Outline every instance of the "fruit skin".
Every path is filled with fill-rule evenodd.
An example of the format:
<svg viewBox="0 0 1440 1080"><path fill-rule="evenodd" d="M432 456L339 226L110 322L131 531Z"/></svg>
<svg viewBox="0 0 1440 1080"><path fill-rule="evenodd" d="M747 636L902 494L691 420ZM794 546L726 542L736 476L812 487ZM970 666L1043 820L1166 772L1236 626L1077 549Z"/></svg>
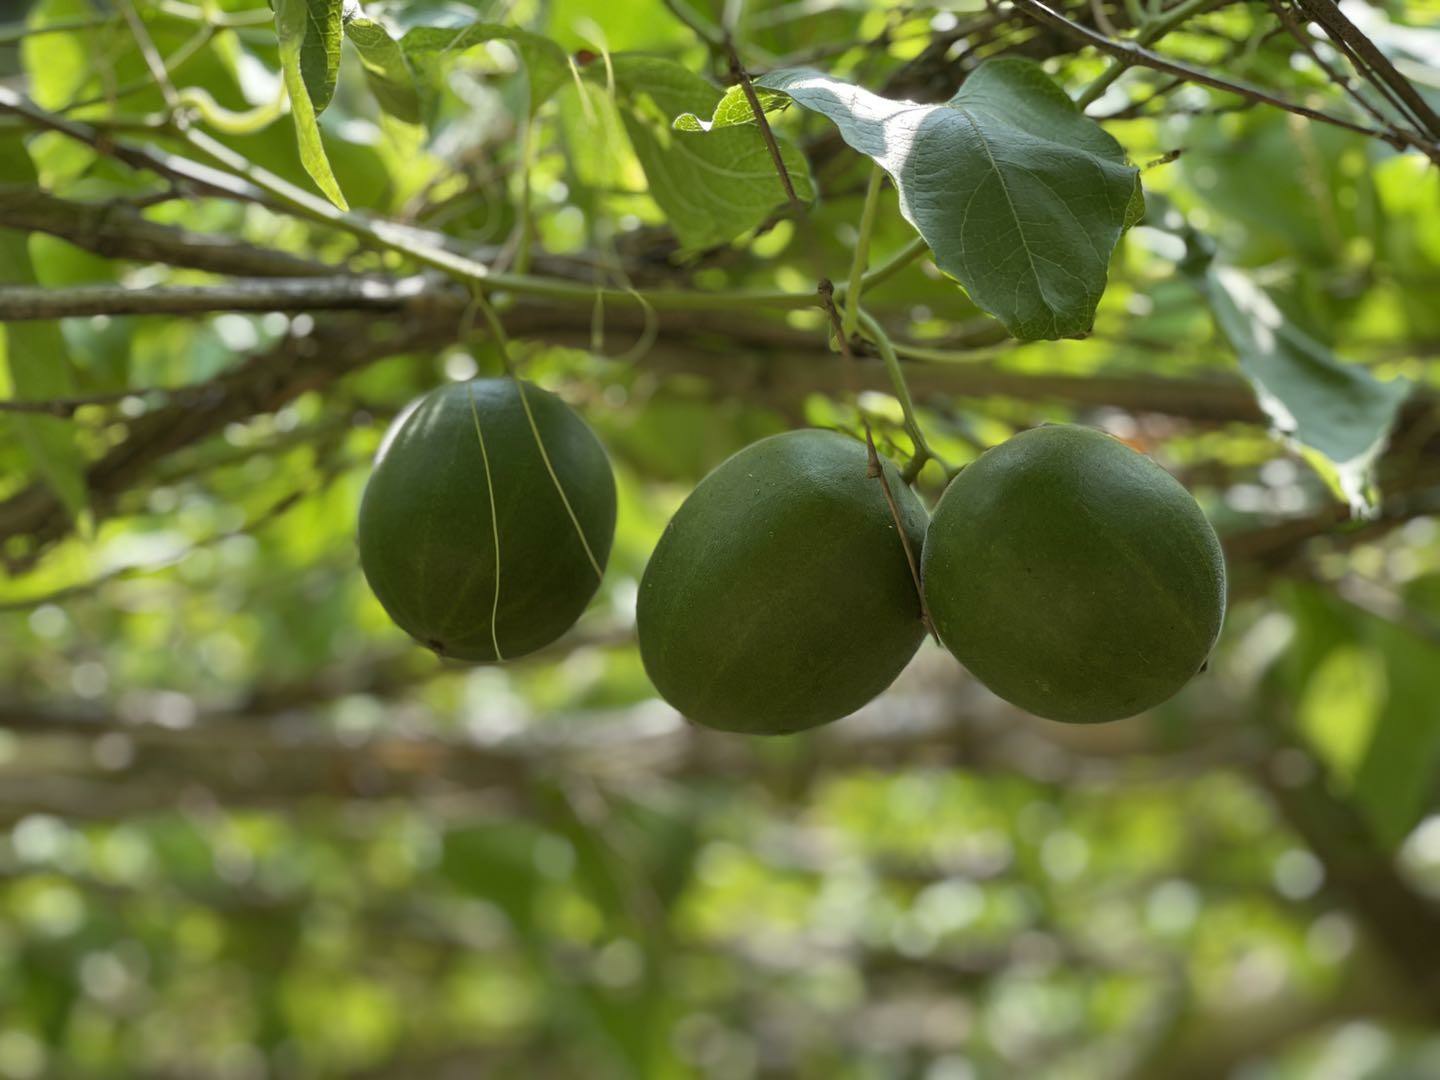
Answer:
<svg viewBox="0 0 1440 1080"><path fill-rule="evenodd" d="M591 429L558 397L528 382L499 377L445 385L424 396L394 424L379 452L359 510L359 547L362 570L380 603L400 627L443 657L485 662L519 657L555 640L577 620L599 585L599 577L546 467L524 407L527 403L548 456L596 562L603 571L613 539L616 514L615 483L607 455ZM496 534L500 550L497 590Z"/></svg>
<svg viewBox="0 0 1440 1080"><path fill-rule="evenodd" d="M1217 536L1189 492L1154 461L1099 431L1071 424L1031 429L984 453L951 483L936 508L922 559L922 580L927 606L941 641L993 693L1041 717L1075 723L1103 722L1136 714L1171 697L1202 668L1218 636L1225 610L1225 566Z"/></svg>
<svg viewBox="0 0 1440 1080"><path fill-rule="evenodd" d="M788 734L826 723L855 711L889 686L917 650L924 633L916 587L878 478L869 477L866 445L836 432L805 430L774 435L739 451L701 481L667 526L642 577L637 610L639 645L646 670L661 695L692 721L720 730L756 734ZM926 511L890 462L883 464L913 550L918 559L927 523Z"/></svg>

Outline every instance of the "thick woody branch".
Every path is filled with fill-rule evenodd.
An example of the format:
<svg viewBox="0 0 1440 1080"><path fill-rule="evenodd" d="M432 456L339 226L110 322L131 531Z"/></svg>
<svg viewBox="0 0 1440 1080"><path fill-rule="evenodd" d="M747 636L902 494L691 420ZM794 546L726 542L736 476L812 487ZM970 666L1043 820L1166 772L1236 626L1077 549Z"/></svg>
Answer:
<svg viewBox="0 0 1440 1080"><path fill-rule="evenodd" d="M274 410L305 391L321 388L374 361L419 349L436 349L457 342L466 329L459 297L444 289L407 310L398 298L380 298L371 307L391 305L398 318L377 320L375 311L322 318L311 335L290 337L207 384L180 388L168 403L128 423L127 436L91 466L86 478L96 509L102 513L159 462L182 448L204 441L231 423ZM638 362L657 373L694 375L708 380L718 393L781 404L793 403L818 390L839 393L852 384L840 366L811 333L768 319L737 320L727 312L664 313L655 343ZM1171 414L1202 422L1264 422L1252 393L1240 380L1046 375L1013 372L978 363L910 364L907 378L917 398L1004 397ZM71 528L69 517L46 486L36 483L0 502L0 541L24 537L8 547L11 571L26 569ZM592 348L591 312L546 304L521 304L505 313L507 332L516 339ZM607 333L616 353L646 331L646 312L634 307L607 311ZM889 385L883 365L872 358L857 358L853 379L858 388L885 391ZM330 278L294 283L297 289L331 290Z"/></svg>
<svg viewBox="0 0 1440 1080"><path fill-rule="evenodd" d="M346 276L318 278L289 278L239 279L214 286L167 286L138 289L115 285L76 286L61 290L38 287L0 287L0 322L100 315L177 315L227 311L247 312L338 310L402 312L442 312L453 318L465 305L464 293L435 279L421 275L395 280Z"/></svg>
<svg viewBox="0 0 1440 1080"><path fill-rule="evenodd" d="M355 314L330 320L307 335L292 335L207 385L204 393L187 393L182 399L130 421L127 437L88 468L86 480L96 511L104 514L118 496L167 455L216 434L227 424L277 409L306 391L324 386L349 372L386 357L421 349L433 349L455 340L457 321L403 319L395 323L378 322L373 316ZM48 487L37 484L23 489L0 504L0 536L27 538L18 551L12 549L5 561L12 572L28 567L72 526Z"/></svg>
<svg viewBox="0 0 1440 1080"><path fill-rule="evenodd" d="M88 203L58 198L38 189L0 189L0 226L52 235L102 257L161 263L231 275L255 277L322 277L336 274L336 269L292 254L252 245L232 237L198 233L149 221L132 205L121 202Z"/></svg>

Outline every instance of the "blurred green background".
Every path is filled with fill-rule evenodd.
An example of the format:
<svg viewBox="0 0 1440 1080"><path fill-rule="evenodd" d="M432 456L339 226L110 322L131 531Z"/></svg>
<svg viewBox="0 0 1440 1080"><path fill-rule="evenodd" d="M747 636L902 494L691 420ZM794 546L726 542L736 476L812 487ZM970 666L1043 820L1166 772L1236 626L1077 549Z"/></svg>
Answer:
<svg viewBox="0 0 1440 1080"><path fill-rule="evenodd" d="M399 408L440 381L500 370L463 297L435 278L415 301L369 312L110 314L8 323L0 397L87 401L65 416L0 415L0 1077L705 1077L1368 1080L1440 1077L1440 430L1440 172L1422 153L1136 68L1089 107L1143 166L1150 213L1119 245L1093 334L1082 341L1017 343L923 259L865 296L900 345L930 440L957 464L1033 423L1071 419L1105 428L1151 454L1190 486L1225 539L1233 591L1227 626L1209 671L1152 714L1091 729L1044 723L998 702L930 642L889 692L855 716L803 737L767 740L703 733L655 699L632 643L636 581L667 518L703 473L755 437L806 424L854 429L856 413L816 312L651 315L640 304L566 307L522 300L503 314L524 372L576 406L611 449L621 494L619 535L601 593L577 628L549 650L502 668L449 667L414 646L384 616L358 573L352 525L372 454ZM649 95L606 84L611 54L643 50L726 86L727 58L703 34L725 26L753 69L809 63L891 96L943 101L985 56L1027 55L1075 94L1106 69L1103 56L1001 4L772 1L425 3L367 4L390 30L496 21L550 37L577 64L535 89L553 54L523 38L412 58L398 109L347 44L321 128L330 165L353 208L437 231L478 259L587 283L805 290L846 274L869 167L818 116L791 109L771 123L806 153L819 197L805 214L719 222L719 239L677 236L662 186L631 146L675 137ZM198 266L181 233L384 277L416 269L338 228L158 177L112 156L113 141L189 154L131 25L138 21L177 88L199 88L232 115L275 102L280 84L274 23L248 0L41 0L0 27L3 84L104 136L98 145L0 111L0 222L6 283L62 296L222 283L235 264ZM1213 3L1154 47L1296 101L1369 122L1322 66L1343 63L1316 31L1292 37L1267 3ZM1258 282L1315 350L1279 369L1243 368L1182 265L1188 234ZM1345 9L1439 108L1440 6L1419 0ZM313 191L284 114L240 134L203 109L194 122L251 163ZM887 452L910 450L878 363L864 358L860 376ZM1068 15L1123 35L1153 23L1163 6L1074 4ZM913 237L887 187L874 234L874 264ZM133 247L148 223L190 254L177 265ZM928 468L918 488L932 506L944 477Z"/></svg>

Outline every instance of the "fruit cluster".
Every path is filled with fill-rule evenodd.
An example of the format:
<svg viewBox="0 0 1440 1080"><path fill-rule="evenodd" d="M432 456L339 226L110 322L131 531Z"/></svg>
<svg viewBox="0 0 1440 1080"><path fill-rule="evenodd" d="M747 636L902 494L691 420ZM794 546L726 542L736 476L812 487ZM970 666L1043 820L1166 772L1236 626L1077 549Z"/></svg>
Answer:
<svg viewBox="0 0 1440 1080"><path fill-rule="evenodd" d="M1149 458L1094 429L1060 424L1031 429L984 453L951 481L931 518L890 461L875 468L864 443L835 432L802 429L764 439L732 455L698 484L661 536L641 581L636 622L642 661L658 692L692 721L721 730L758 734L794 733L847 716L886 689L918 649L929 617L941 642L993 693L1037 715L1067 722L1100 722L1132 715L1170 698L1203 667L1220 631L1225 605L1225 567L1216 535L1189 492ZM513 659L553 641L574 623L597 589L614 534L615 484L604 450L587 425L558 398L529 383L507 377L446 385L423 398L398 419L382 446L360 510L361 567L380 602L399 626L444 657L486 662Z"/></svg>

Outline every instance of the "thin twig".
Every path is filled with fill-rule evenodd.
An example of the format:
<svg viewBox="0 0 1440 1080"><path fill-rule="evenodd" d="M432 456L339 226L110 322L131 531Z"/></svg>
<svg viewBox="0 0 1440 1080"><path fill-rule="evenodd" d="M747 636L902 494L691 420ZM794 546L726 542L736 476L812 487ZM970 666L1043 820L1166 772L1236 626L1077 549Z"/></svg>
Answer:
<svg viewBox="0 0 1440 1080"><path fill-rule="evenodd" d="M173 116L180 106L178 94L171 80L165 62L161 57L132 0L121 0L122 13L129 27L148 70L158 86L169 110Z"/></svg>
<svg viewBox="0 0 1440 1080"><path fill-rule="evenodd" d="M1354 58L1362 72L1372 76L1375 83L1387 86L1400 98L1425 135L1432 139L1440 139L1440 118L1413 85L1394 66L1384 53L1352 23L1332 0L1296 0L1297 4L1306 15L1320 25L1331 39Z"/></svg>
<svg viewBox="0 0 1440 1080"><path fill-rule="evenodd" d="M727 35L725 39L725 47L728 52L732 77L739 83L749 104L792 208L798 214L803 213L805 206L798 196L779 147L751 81L742 64L732 38Z"/></svg>
<svg viewBox="0 0 1440 1080"><path fill-rule="evenodd" d="M17 44L25 40L45 35L103 28L116 20L117 16L113 15L98 17L86 17L61 20L38 26L31 26L24 23L8 24L0 27L0 46Z"/></svg>
<svg viewBox="0 0 1440 1080"><path fill-rule="evenodd" d="M900 538L919 602L922 622L928 634L938 643L939 639L928 611L924 596L919 567L892 490L876 449L869 417L857 399L857 406L861 419L867 448L868 474L871 478L878 479L897 532ZM837 338L842 357L852 383L855 366L855 359L843 327L843 320L834 302L834 286L828 279L823 279L818 283L817 292L828 315L833 334Z"/></svg>
<svg viewBox="0 0 1440 1080"><path fill-rule="evenodd" d="M453 250L451 237L353 211L341 212L325 200L252 163L227 146L192 125L176 134L215 164L207 164L159 148L122 142L98 127L52 114L0 83L0 114L15 114L33 126L65 135L136 169L146 170L187 186L198 193L250 202L345 232L372 247L393 252L443 272L471 286L592 306L598 290L580 283L530 275L496 273L471 256ZM674 289L636 290L600 290L605 300L623 304L641 300L657 311L745 311L759 306L783 311L814 306L814 295L781 290L709 291Z"/></svg>
<svg viewBox="0 0 1440 1080"><path fill-rule="evenodd" d="M221 531L196 541L166 557L145 563L122 565L85 581L21 599L0 602L0 613L28 611L43 605L58 603L96 592L115 581L162 572L177 565L196 552L237 537L252 534L285 514L306 499L323 491L344 471L331 466L313 483L284 495L254 517L237 528Z"/></svg>
<svg viewBox="0 0 1440 1080"><path fill-rule="evenodd" d="M1430 156L1440 157L1440 149L1417 141L1412 134L1393 127L1384 130L1353 122L1344 118L1287 100L1260 88L1220 78L1207 72L1157 54L1135 43L1114 40L1090 28L1077 23L1038 0L1011 0L1014 4L1036 20L1111 54L1124 61L1181 77L1188 81L1279 108L1307 118L1381 139L1399 150L1417 144Z"/></svg>
<svg viewBox="0 0 1440 1080"><path fill-rule="evenodd" d="M1351 79L1326 61L1321 55L1287 6L1285 0L1268 0L1269 5L1287 32L1305 51L1332 83L1340 87L1366 112L1380 124L1388 124L1392 121L1386 116L1355 87Z"/></svg>

